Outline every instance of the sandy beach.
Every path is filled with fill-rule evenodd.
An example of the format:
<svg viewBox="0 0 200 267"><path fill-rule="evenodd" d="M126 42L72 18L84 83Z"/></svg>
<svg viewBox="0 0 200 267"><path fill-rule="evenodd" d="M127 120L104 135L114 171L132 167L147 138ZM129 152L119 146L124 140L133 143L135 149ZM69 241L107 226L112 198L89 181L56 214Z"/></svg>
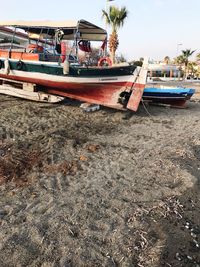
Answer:
<svg viewBox="0 0 200 267"><path fill-rule="evenodd" d="M54 105L33 102L0 95L0 267L24 267L28 266L55 267L91 267L102 266L143 267L196 267L200 266L200 197L200 104L197 93L185 109L141 105L137 113L125 112L104 108L92 113L88 113L79 108L80 102L67 100L63 103Z"/></svg>

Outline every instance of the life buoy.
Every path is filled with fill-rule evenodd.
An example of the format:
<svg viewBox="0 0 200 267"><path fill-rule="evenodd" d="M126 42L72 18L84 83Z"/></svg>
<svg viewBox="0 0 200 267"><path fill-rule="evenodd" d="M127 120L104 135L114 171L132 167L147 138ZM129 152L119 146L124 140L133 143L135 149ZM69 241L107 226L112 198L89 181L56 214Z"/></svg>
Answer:
<svg viewBox="0 0 200 267"><path fill-rule="evenodd" d="M98 66L109 65L107 66L112 66L112 60L108 57L103 57L101 58L100 58L98 62Z"/></svg>
<svg viewBox="0 0 200 267"><path fill-rule="evenodd" d="M22 70L24 65L24 62L20 60L17 62L17 68L18 70Z"/></svg>

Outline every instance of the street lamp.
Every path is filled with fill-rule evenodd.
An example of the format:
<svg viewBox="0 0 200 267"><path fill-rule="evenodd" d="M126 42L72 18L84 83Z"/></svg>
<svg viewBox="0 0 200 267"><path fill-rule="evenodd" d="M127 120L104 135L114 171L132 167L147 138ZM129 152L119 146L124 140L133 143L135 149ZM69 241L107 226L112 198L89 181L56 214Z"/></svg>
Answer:
<svg viewBox="0 0 200 267"><path fill-rule="evenodd" d="M176 56L178 57L179 49L179 48L182 44L183 43L178 43L177 46Z"/></svg>

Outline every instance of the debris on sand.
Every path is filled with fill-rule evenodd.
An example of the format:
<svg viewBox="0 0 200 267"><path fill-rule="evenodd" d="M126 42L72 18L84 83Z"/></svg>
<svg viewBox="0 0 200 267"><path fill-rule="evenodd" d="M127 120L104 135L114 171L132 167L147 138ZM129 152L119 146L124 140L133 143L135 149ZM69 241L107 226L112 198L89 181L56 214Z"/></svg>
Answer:
<svg viewBox="0 0 200 267"><path fill-rule="evenodd" d="M42 156L40 151L31 151L24 149L19 150L21 151L14 151L13 146L10 144L1 144L0 147L1 156L0 157L0 185L7 183L11 181L15 183L16 185L21 186L27 184L28 184L27 175L33 168L39 164Z"/></svg>
<svg viewBox="0 0 200 267"><path fill-rule="evenodd" d="M77 161L72 161L70 162L66 160L60 163L48 165L44 165L44 167L43 168L46 173L56 174L61 173L67 175L65 174L75 175L78 170L80 167Z"/></svg>
<svg viewBox="0 0 200 267"><path fill-rule="evenodd" d="M80 109L81 108L86 112L91 112L98 111L100 109L100 105L96 104L87 103L83 103L80 105Z"/></svg>

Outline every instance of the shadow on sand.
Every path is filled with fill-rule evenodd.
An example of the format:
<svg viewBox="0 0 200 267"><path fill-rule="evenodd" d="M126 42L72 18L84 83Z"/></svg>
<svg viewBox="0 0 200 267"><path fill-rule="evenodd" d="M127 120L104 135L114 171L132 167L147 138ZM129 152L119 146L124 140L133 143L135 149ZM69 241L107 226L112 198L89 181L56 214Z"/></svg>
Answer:
<svg viewBox="0 0 200 267"><path fill-rule="evenodd" d="M177 214L161 219L159 223L167 238L165 245L162 252L158 266L175 267L200 267L200 146L194 146L193 149L194 157L192 158L176 159L179 164L181 168L186 170L197 180L193 187L188 190L182 195L176 199L176 204L180 206L180 214L177 206Z"/></svg>

